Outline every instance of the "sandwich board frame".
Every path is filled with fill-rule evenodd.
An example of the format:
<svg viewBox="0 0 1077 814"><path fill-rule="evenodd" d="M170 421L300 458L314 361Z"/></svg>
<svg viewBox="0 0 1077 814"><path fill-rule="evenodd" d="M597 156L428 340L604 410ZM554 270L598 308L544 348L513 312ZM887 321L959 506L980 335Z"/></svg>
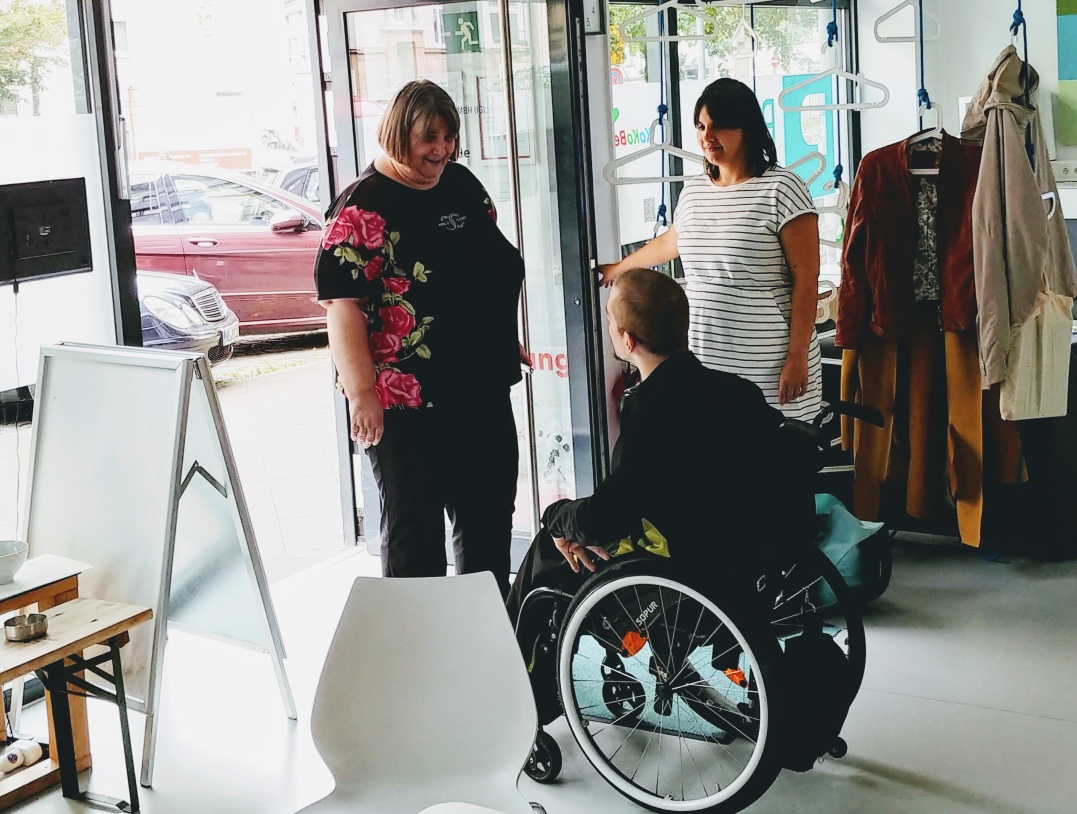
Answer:
<svg viewBox="0 0 1077 814"><path fill-rule="evenodd" d="M35 400L27 493L22 532L32 555L55 554L90 563L95 567L81 577L80 593L153 607L153 630L133 631L123 660L130 707L147 714L140 784L151 786L165 646L169 626L264 652L270 656L288 718L298 717L283 660L286 654L210 368L204 356L187 352L64 343L42 347Z"/></svg>

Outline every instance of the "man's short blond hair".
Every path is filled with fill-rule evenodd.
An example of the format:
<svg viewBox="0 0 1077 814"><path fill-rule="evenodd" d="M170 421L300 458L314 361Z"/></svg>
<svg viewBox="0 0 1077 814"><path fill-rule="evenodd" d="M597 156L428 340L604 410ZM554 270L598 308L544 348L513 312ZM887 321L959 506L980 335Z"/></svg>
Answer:
<svg viewBox="0 0 1077 814"><path fill-rule="evenodd" d="M629 334L641 345L656 356L669 356L688 350L689 306L687 297L679 284L668 275L649 269L630 269L617 276L612 285L619 296L609 304L619 329Z"/></svg>
<svg viewBox="0 0 1077 814"><path fill-rule="evenodd" d="M428 80L417 80L405 84L395 96L379 125L377 136L380 145L387 155L395 161L402 163L406 161L409 152L411 134L417 123L422 125L422 132L428 131L437 117L443 118L450 135L456 140L450 160L455 161L459 157L460 147L459 137L460 119L456 106L446 91L435 83Z"/></svg>

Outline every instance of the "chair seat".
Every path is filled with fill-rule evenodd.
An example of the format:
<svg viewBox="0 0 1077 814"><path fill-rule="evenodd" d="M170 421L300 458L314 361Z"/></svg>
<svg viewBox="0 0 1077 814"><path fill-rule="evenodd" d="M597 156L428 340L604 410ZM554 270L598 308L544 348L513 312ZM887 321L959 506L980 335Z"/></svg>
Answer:
<svg viewBox="0 0 1077 814"><path fill-rule="evenodd" d="M510 813L468 803L452 802L435 805L424 809L418 814L510 814Z"/></svg>
<svg viewBox="0 0 1077 814"><path fill-rule="evenodd" d="M358 812L365 814L533 814L534 806L526 802L522 796L517 800L509 798L507 807L493 808L473 803L457 802L449 802L427 805L431 797L427 796L425 802L420 802L406 794L402 795L394 794L390 798L374 799L367 797L356 797L345 792L334 791L327 797L300 810L297 814L354 814Z"/></svg>
<svg viewBox="0 0 1077 814"><path fill-rule="evenodd" d="M520 794L516 783L533 744L538 721L527 671L493 574L484 572L448 578L356 579L338 624L319 682L312 715L312 734L319 753L335 779L335 789L329 796L303 810L303 814L532 814L532 808Z"/></svg>

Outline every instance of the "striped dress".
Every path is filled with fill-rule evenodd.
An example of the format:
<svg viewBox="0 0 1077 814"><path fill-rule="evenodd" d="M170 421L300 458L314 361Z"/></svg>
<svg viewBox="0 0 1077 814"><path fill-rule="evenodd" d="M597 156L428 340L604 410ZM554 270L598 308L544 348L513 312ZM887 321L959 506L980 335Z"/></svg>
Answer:
<svg viewBox="0 0 1077 814"><path fill-rule="evenodd" d="M814 331L808 355L808 391L797 400L778 407L779 383L788 350L792 295L792 277L779 241L779 232L787 223L802 214L816 210L803 180L788 170L776 168L741 184L729 187L715 186L704 174L686 182L675 215L679 251L686 279L686 291L690 304L690 349L709 367L740 375L759 385L769 402L790 417L809 421L822 408L821 352Z"/></svg>

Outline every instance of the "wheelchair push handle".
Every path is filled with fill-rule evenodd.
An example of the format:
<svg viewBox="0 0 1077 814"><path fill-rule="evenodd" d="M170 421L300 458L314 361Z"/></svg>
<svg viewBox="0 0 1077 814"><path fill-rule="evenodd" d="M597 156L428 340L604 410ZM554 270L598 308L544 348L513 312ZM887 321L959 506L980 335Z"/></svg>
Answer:
<svg viewBox="0 0 1077 814"><path fill-rule="evenodd" d="M853 402L841 401L829 405L815 417L813 424L817 428L828 422L835 416L849 416L880 428L885 427L885 421L881 411L872 406Z"/></svg>

